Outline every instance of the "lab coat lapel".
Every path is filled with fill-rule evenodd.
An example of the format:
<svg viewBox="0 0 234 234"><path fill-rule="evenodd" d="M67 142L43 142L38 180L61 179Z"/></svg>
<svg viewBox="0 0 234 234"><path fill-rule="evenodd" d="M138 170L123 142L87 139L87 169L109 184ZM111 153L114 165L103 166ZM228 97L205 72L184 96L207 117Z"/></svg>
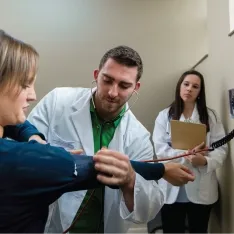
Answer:
<svg viewBox="0 0 234 234"><path fill-rule="evenodd" d="M91 118L90 111L90 103L91 93L87 94L73 104L72 107L74 111L71 116L72 121L74 125L74 128L76 132L79 137L85 154L90 155L90 156L94 154L94 148L93 135ZM82 103L84 104L79 104Z"/></svg>
<svg viewBox="0 0 234 234"><path fill-rule="evenodd" d="M127 153L125 152L124 151L124 141L126 130L127 114L129 113L125 113L125 114L122 118L120 123L118 127L116 128L114 136L110 143L108 148L110 149L117 150L122 153Z"/></svg>
<svg viewBox="0 0 234 234"><path fill-rule="evenodd" d="M126 154L129 152L125 152L124 149L124 145L127 129L127 123L130 110L127 112L126 112L124 116L123 116L119 125L115 131L114 137L110 143L108 148L114 150L115 150L124 154ZM111 223L113 226L113 220L112 218L113 214L115 217L114 213L111 212L111 210L116 210L116 208L114 202L116 200L118 200L118 193L114 190L107 187L106 186L105 193L105 204L104 209L105 225L105 229L108 230L109 230ZM125 107L128 108L128 105Z"/></svg>
<svg viewBox="0 0 234 234"><path fill-rule="evenodd" d="M200 123L199 115L197 107L197 105L196 103L191 117L192 121L196 123Z"/></svg>

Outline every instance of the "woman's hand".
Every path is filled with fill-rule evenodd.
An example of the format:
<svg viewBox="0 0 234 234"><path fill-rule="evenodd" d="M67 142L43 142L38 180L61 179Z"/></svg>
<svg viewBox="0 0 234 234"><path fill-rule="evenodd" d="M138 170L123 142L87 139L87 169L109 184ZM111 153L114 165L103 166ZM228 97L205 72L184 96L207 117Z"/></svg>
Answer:
<svg viewBox="0 0 234 234"><path fill-rule="evenodd" d="M203 149L204 149L205 144L204 142L199 145L195 147L191 150L188 150L188 153L191 153L191 155L185 157L194 167L203 166L205 166L207 164L207 160L205 156L206 156L208 152L202 152L196 153L199 151Z"/></svg>
<svg viewBox="0 0 234 234"><path fill-rule="evenodd" d="M205 166L207 164L207 160L205 156L204 155L200 153L196 153L195 155L191 155L187 157L187 160L195 167L201 166Z"/></svg>

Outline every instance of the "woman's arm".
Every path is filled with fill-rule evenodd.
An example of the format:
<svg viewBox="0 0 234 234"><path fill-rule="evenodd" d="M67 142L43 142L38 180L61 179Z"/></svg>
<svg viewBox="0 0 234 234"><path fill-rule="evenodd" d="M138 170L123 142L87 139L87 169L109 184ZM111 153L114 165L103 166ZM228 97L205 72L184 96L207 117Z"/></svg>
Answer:
<svg viewBox="0 0 234 234"><path fill-rule="evenodd" d="M228 150L228 148L227 144L224 145L218 148L213 151L209 152L207 156L205 156L205 157L207 161L207 165L205 166L199 167L200 170L205 172L208 173L215 170L219 168L223 165L223 163L226 158ZM210 140L209 145L210 145L214 142L219 140L225 136L225 133L223 125L220 119L217 114L213 111L210 111L209 109L209 117L210 131L209 136L210 134Z"/></svg>
<svg viewBox="0 0 234 234"><path fill-rule="evenodd" d="M23 124L13 125L9 125L4 127L4 131L3 136L5 139L6 137L21 142L25 142L29 141L29 138L35 135L39 137L43 140L45 140L45 139L44 135L37 130L37 128L28 121L26 120Z"/></svg>

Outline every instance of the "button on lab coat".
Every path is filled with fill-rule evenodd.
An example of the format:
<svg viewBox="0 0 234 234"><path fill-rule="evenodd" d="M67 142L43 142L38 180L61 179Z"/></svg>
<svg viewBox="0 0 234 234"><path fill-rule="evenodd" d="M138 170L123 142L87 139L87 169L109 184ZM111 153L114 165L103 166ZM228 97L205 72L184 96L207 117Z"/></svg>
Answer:
<svg viewBox="0 0 234 234"><path fill-rule="evenodd" d="M218 183L216 175L216 169L221 167L226 157L227 153L227 145L218 148L211 152L206 156L207 162L207 166L193 167L188 161L183 158L176 159L175 161L182 163L189 167L193 172L196 178L194 182L189 182L185 187L188 199L192 202L198 204L212 204L216 202L218 198ZM171 146L171 129L170 122L168 118L169 107L159 113L158 117L156 118L155 125L153 133L153 140L156 154L158 158L162 158L180 155L186 151L178 149L173 149ZM219 118L208 108L210 130L207 134L206 143L208 147L214 142L220 139L225 136L224 128ZM173 186L163 179L159 179L159 185L162 189L164 194L166 204L171 204L175 202L177 198L179 191L179 187ZM196 105L191 117L191 121L195 123L200 123L198 111ZM180 121L186 121L182 113Z"/></svg>
<svg viewBox="0 0 234 234"><path fill-rule="evenodd" d="M92 127L90 112L91 89L81 88L56 88L45 96L32 111L27 119L38 128L52 145L60 146L66 149L83 149L85 154L90 155L94 155L94 147ZM121 190L115 190L105 187L104 216L104 224L105 232L116 232L120 233L127 232L130 222L139 223L147 222L153 219L161 208L164 200L162 192L155 181L147 181L137 173L134 190L134 210L130 213L126 207ZM150 134L136 118L129 109L124 115L109 146L110 149L113 149L128 155L131 160L143 160L152 159L153 155L153 148L149 139ZM50 206L50 210L45 232L61 232L70 226L85 195L86 191L65 193L61 198Z"/></svg>

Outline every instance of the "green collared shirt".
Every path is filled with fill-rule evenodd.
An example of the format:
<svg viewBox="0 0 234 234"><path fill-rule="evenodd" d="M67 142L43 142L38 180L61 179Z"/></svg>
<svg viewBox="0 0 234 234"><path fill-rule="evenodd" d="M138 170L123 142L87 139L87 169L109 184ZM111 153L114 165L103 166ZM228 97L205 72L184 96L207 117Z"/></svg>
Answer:
<svg viewBox="0 0 234 234"><path fill-rule="evenodd" d="M92 101L90 103L90 110L92 123L93 133L94 145L94 149L95 153L102 147L104 146L108 148L109 144L111 141L114 135L115 131L119 124L122 118L122 116L125 110L125 106L122 110L114 122L109 122L105 124L103 122L97 115Z"/></svg>
<svg viewBox="0 0 234 234"><path fill-rule="evenodd" d="M91 200L89 200L88 204L82 213L80 218L78 219L76 223L70 231L72 233L104 233L104 221L103 217L104 207L104 187L95 190ZM91 98L90 103L90 110L92 125L93 132L94 150L95 154L102 147L104 146L108 148L109 145L114 136L115 131L119 124L125 111L125 106L122 110L118 116L115 121L106 123L105 124L97 115ZM86 204L93 190L88 190L80 207L77 213L76 218L80 213L81 211Z"/></svg>

